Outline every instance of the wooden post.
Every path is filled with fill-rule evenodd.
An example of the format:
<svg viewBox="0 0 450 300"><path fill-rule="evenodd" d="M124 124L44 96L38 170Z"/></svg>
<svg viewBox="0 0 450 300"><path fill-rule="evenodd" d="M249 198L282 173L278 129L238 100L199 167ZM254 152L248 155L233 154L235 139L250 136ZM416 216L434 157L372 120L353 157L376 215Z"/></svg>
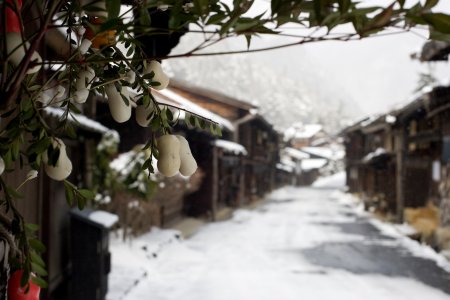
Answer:
<svg viewBox="0 0 450 300"><path fill-rule="evenodd" d="M216 219L218 199L219 186L219 177L218 170L219 172L218 163L218 149L217 147L213 147L213 155L212 160L213 158L212 171L212 198L211 196L212 201L211 205L212 213L212 220L215 221Z"/></svg>
<svg viewBox="0 0 450 300"><path fill-rule="evenodd" d="M401 128L396 131L395 139L396 159L396 215L396 219L398 223L403 223L404 201L404 190L405 168L405 164L406 146L405 139L406 141L405 133L405 129Z"/></svg>

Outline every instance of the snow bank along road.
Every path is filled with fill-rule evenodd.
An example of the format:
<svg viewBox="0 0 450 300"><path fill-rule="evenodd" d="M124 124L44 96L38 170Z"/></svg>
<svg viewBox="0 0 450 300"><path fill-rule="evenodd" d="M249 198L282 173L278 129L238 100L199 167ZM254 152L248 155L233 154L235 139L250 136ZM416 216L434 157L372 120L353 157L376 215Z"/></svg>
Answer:
<svg viewBox="0 0 450 300"><path fill-rule="evenodd" d="M325 300L329 299L362 300L403 300L425 299L430 300L450 299L450 266L429 248L391 232L389 225L379 225L369 217L357 211L352 204L343 202L344 194L332 190L308 188L284 188L272 194L267 203L256 210L238 210L231 220L207 225L189 240L178 240L174 231L157 229L129 244L123 244L117 240L112 241L113 271L110 277L110 291L106 299L140 300L144 299L165 300L181 299L186 300Z"/></svg>

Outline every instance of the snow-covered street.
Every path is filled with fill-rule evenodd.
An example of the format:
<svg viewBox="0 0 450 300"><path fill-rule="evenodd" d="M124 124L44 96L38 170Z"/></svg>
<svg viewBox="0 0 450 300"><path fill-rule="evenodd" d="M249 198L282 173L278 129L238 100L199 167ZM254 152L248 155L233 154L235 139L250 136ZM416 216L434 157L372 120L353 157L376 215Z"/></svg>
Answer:
<svg viewBox="0 0 450 300"><path fill-rule="evenodd" d="M299 300L354 299L375 300L450 299L450 264L429 248L402 236L394 226L377 221L360 211L348 196L334 189L318 188L294 188L290 187L276 191L267 199L267 203L254 210L237 210L231 220L208 224L202 227L198 233L186 240L179 239L176 231L155 229L150 233L124 245L119 239L113 239L111 247L112 255L112 269L108 300L140 300L144 299L163 300L181 299L190 300Z"/></svg>

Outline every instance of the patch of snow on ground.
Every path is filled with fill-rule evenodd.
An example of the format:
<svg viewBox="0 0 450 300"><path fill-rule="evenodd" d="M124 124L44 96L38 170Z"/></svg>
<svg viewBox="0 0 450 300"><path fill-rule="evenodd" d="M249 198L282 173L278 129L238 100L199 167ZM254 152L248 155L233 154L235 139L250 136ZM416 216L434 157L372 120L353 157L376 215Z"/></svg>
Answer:
<svg viewBox="0 0 450 300"><path fill-rule="evenodd" d="M231 220L207 224L188 240L181 240L175 230L153 229L150 233L125 243L113 237L111 242L112 264L111 282L107 300L139 300L143 299L166 300L180 299L189 300L299 300L341 300L359 299L370 300L405 300L418 299L449 300L449 295L414 279L378 274L360 274L337 268L325 267L311 262L303 252L327 245L360 243L365 240L364 235L345 232L333 224L351 224L358 221L361 215L355 212L356 201L345 193L321 189L285 187L269 195L266 204L255 210L236 210ZM397 234L392 243L399 241L403 244L402 236ZM124 279L128 269L131 275Z"/></svg>
<svg viewBox="0 0 450 300"><path fill-rule="evenodd" d="M345 187L346 181L346 173L344 172L340 172L330 176L318 178L312 185L313 187L328 188L337 188L341 189Z"/></svg>
<svg viewBox="0 0 450 300"><path fill-rule="evenodd" d="M106 228L110 228L111 227L116 223L117 223L119 219L117 215L104 211L97 210L88 215L90 220L102 225Z"/></svg>

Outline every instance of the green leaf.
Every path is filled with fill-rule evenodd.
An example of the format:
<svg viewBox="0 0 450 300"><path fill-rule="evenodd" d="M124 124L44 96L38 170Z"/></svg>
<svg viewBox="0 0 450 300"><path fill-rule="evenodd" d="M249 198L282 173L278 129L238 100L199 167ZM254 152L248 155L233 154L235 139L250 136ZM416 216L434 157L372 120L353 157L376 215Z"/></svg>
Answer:
<svg viewBox="0 0 450 300"><path fill-rule="evenodd" d="M29 240L29 244L33 250L34 249L36 252L40 253L44 252L46 249L46 247L38 240L34 238L33 238Z"/></svg>
<svg viewBox="0 0 450 300"><path fill-rule="evenodd" d="M92 191L87 189L79 189L77 192L84 198L88 200L90 200L94 199L95 195L96 194Z"/></svg>
<svg viewBox="0 0 450 300"><path fill-rule="evenodd" d="M446 34L439 32L436 31L431 28L430 29L430 33L429 38L432 40L448 42L450 42L450 34Z"/></svg>
<svg viewBox="0 0 450 300"><path fill-rule="evenodd" d="M86 204L86 199L82 197L77 196L77 205L79 210L83 210Z"/></svg>
<svg viewBox="0 0 450 300"><path fill-rule="evenodd" d="M143 75L142 78L143 79L149 79L151 80L155 75L154 71L150 71L152 72Z"/></svg>
<svg viewBox="0 0 450 300"><path fill-rule="evenodd" d="M66 201L69 206L72 206L73 204L74 192L72 188L64 182L65 188L65 193Z"/></svg>
<svg viewBox="0 0 450 300"><path fill-rule="evenodd" d="M219 22L223 21L226 17L226 15L222 13L218 13L209 17L208 21L205 23L208 25L221 23Z"/></svg>
<svg viewBox="0 0 450 300"><path fill-rule="evenodd" d="M23 195L21 194L13 188L9 187L6 187L7 193L13 198L23 198Z"/></svg>
<svg viewBox="0 0 450 300"><path fill-rule="evenodd" d="M120 0L107 0L109 1L105 1L106 5L106 8L108 12L108 17L109 19L118 17L120 12L121 2Z"/></svg>
<svg viewBox="0 0 450 300"><path fill-rule="evenodd" d="M110 30L115 29L121 20L121 19L115 17L115 18L110 19L105 22L101 24L99 31L100 32L102 32ZM107 3L109 2L108 0Z"/></svg>
<svg viewBox="0 0 450 300"><path fill-rule="evenodd" d="M27 150L27 154L31 154L34 153L39 154L44 152L49 147L51 142L50 139L51 138L46 137L42 139L30 145L30 146Z"/></svg>
<svg viewBox="0 0 450 300"><path fill-rule="evenodd" d="M34 85L28 88L29 91L34 91L39 89L43 86L39 85Z"/></svg>
<svg viewBox="0 0 450 300"><path fill-rule="evenodd" d="M249 50L251 44L251 40L252 36L253 35L247 34L245 36L247 44L247 50Z"/></svg>
<svg viewBox="0 0 450 300"><path fill-rule="evenodd" d="M23 271L21 281L20 280L20 285L21 287L25 287L28 283L30 279L30 270L27 270L29 269L25 267ZM26 288L29 289L29 286Z"/></svg>
<svg viewBox="0 0 450 300"><path fill-rule="evenodd" d="M248 18L240 18L236 23L234 27L236 32L239 32L246 31L255 27L259 25L259 21L254 19Z"/></svg>
<svg viewBox="0 0 450 300"><path fill-rule="evenodd" d="M450 15L449 15L442 13L429 13L427 14L423 14L423 17L427 23L433 27L436 30L442 33L450 33Z"/></svg>
<svg viewBox="0 0 450 300"><path fill-rule="evenodd" d="M150 26L151 24L151 19L148 11L146 7L145 6L141 6L139 10L139 23L142 25L146 26Z"/></svg>
<svg viewBox="0 0 450 300"><path fill-rule="evenodd" d="M424 6L425 9L431 9L436 6L439 2L439 0L427 0Z"/></svg>
<svg viewBox="0 0 450 300"><path fill-rule="evenodd" d="M36 276L33 276L31 279L31 281L37 285L42 288L47 288L48 286L47 282L41 278Z"/></svg>
<svg viewBox="0 0 450 300"><path fill-rule="evenodd" d="M166 117L168 121L173 121L174 117L172 111L170 109L166 109Z"/></svg>
<svg viewBox="0 0 450 300"><path fill-rule="evenodd" d="M218 136L221 137L222 137L222 131L220 125L216 125L216 131Z"/></svg>
<svg viewBox="0 0 450 300"><path fill-rule="evenodd" d="M31 232L35 232L39 230L40 226L39 228L39 225L30 223L26 223L25 226L25 228Z"/></svg>
<svg viewBox="0 0 450 300"><path fill-rule="evenodd" d="M37 252L31 251L30 254L31 260L35 263L43 267L47 266L46 265L42 258L41 257L41 256L36 253Z"/></svg>
<svg viewBox="0 0 450 300"><path fill-rule="evenodd" d="M48 274L46 270L41 266L40 265L33 262L31 262L32 270L32 271L41 276L47 276Z"/></svg>

